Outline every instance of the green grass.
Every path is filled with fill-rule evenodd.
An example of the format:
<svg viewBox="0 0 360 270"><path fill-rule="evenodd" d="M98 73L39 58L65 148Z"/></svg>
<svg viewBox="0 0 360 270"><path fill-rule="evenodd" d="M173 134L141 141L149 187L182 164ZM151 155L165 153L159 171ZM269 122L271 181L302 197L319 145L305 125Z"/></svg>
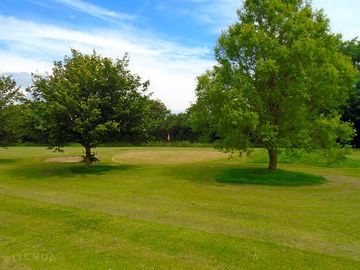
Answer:
<svg viewBox="0 0 360 270"><path fill-rule="evenodd" d="M231 159L211 154L214 150L203 148L172 148L174 155L160 153L170 148L127 148L109 147L96 149L102 162L91 169L79 164L45 163L44 159L60 155L39 147L16 147L0 150L0 269L263 269L360 269L360 167L317 167L301 163L279 163L281 171L276 173L284 176L282 183L272 183L266 171L261 183L254 185L233 184L217 182L216 177L230 172L253 173L257 178L266 164L253 162L252 157L247 160ZM323 177L328 181L314 185L287 186L290 180L288 175L298 172ZM78 147L65 148L65 155L82 155L82 149ZM186 162L184 150L201 161ZM127 162L120 158L113 160L120 153L133 158ZM359 159L359 151L353 151L352 158ZM255 151L255 155L261 156L262 151ZM139 151L139 155L135 157L133 151Z"/></svg>
<svg viewBox="0 0 360 270"><path fill-rule="evenodd" d="M258 168L252 169L244 168L246 169L233 169L225 170L219 173L216 178L219 182L226 183L248 184L263 185L286 186L296 186L311 185L323 183L326 181L324 177L315 175L302 173L298 172L293 172L281 170L275 170L271 171L267 169Z"/></svg>

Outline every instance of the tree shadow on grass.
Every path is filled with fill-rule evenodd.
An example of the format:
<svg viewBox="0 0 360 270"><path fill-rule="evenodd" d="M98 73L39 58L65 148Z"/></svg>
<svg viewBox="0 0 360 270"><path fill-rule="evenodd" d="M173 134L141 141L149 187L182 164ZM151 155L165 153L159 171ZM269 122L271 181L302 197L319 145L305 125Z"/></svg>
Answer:
<svg viewBox="0 0 360 270"><path fill-rule="evenodd" d="M163 174L167 176L181 180L188 180L198 183L196 184L211 185L219 185L215 180L215 176L222 171L227 168L233 168L231 167L226 167L222 165L218 165L198 164L195 166L191 165L171 166L163 170Z"/></svg>
<svg viewBox="0 0 360 270"><path fill-rule="evenodd" d="M19 160L15 159L4 159L0 158L0 164L7 164L14 163Z"/></svg>
<svg viewBox="0 0 360 270"><path fill-rule="evenodd" d="M271 170L260 168L237 168L235 169L230 169L224 170L218 173L216 177L216 180L221 183L243 184L246 185L257 185L280 186L303 186L321 184L326 182L325 178L321 176L313 175L305 173L288 171L278 169L276 170Z"/></svg>
<svg viewBox="0 0 360 270"><path fill-rule="evenodd" d="M232 165L228 166L220 165L207 165L189 166L179 166L175 168L172 167L163 172L167 175L183 180L188 180L198 183L196 184L213 185L226 184L268 186L286 187L307 186L322 184L328 182L325 178L321 176L298 172L279 170L271 171L265 168L253 167L247 167L243 168L235 167Z"/></svg>
<svg viewBox="0 0 360 270"><path fill-rule="evenodd" d="M15 169L9 171L9 173L15 177L27 178L32 179L41 179L58 177L65 178L80 176L87 177L85 176L100 175L104 175L109 173L126 171L130 169L135 166L127 165L114 165L98 164L86 167L82 164L73 165L63 164L46 164L48 166L40 165L28 166L19 167Z"/></svg>

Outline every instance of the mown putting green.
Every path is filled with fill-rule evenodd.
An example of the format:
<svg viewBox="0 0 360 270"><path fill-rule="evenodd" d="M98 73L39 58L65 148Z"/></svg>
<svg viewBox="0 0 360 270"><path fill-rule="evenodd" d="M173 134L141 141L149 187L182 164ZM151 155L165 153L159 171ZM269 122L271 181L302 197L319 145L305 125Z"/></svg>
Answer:
<svg viewBox="0 0 360 270"><path fill-rule="evenodd" d="M151 148L144 150L133 150L123 151L112 158L113 161L117 163L149 164L180 164L200 162L219 159L223 159L227 157L227 154L209 149L205 149L189 148L186 150L170 148Z"/></svg>
<svg viewBox="0 0 360 270"><path fill-rule="evenodd" d="M96 148L102 162L90 168L78 163L48 163L43 160L53 157L82 155L82 147L67 147L64 154L53 153L45 148L33 147L16 147L7 149L0 149L0 269L360 269L360 166L330 168L296 164L279 164L283 172L298 172L325 177L327 182L312 185L292 186L258 183L252 185L222 183L217 181L216 177L230 170L261 170L267 163L254 163L251 156L248 160L227 159L227 155L185 163L182 158L176 163L160 164L156 158L163 151L188 152L190 157L195 152L204 156L217 152L211 149L163 148ZM127 152L138 153L138 158L118 163L113 161L113 157ZM359 151L353 151L353 157L359 157ZM155 159L144 162L150 155Z"/></svg>
<svg viewBox="0 0 360 270"><path fill-rule="evenodd" d="M44 160L45 162L54 163L78 163L83 161L83 160L82 156L61 156L57 157L53 157L47 158Z"/></svg>

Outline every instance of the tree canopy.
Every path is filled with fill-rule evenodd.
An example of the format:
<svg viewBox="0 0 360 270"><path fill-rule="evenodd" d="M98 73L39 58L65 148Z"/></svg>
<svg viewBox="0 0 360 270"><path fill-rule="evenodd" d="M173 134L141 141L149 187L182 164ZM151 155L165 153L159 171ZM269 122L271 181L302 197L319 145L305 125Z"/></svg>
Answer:
<svg viewBox="0 0 360 270"><path fill-rule="evenodd" d="M341 47L342 52L347 55L351 57L353 64L356 68L358 72L356 81L353 86L350 92L350 95L347 102L343 108L343 120L353 122L355 126L357 133L353 140L353 145L360 148L360 41L356 39L352 39L354 40L344 42Z"/></svg>
<svg viewBox="0 0 360 270"><path fill-rule="evenodd" d="M148 116L149 120L148 121L149 129L148 135L150 140L157 141L161 141L166 140L168 132L168 128L167 121L171 114L170 110L166 107L164 103L159 100L153 99L148 99Z"/></svg>
<svg viewBox="0 0 360 270"><path fill-rule="evenodd" d="M75 142L81 144L85 149L84 161L88 165L97 160L91 149L117 135L123 133L139 134L146 132L146 107L147 97L145 93L150 82L142 82L139 76L131 73L128 68L129 60L127 54L121 59L114 60L98 55L95 51L89 55L72 50L70 56L65 56L63 61L56 61L51 74L43 75L34 75L34 85L29 88L33 98L30 104L31 109L30 118L35 128L53 148L58 149L68 142Z"/></svg>
<svg viewBox="0 0 360 270"><path fill-rule="evenodd" d="M306 0L245 0L242 8L238 10L238 22L232 25L219 37L215 52L218 64L211 70L199 77L196 91L197 97L194 116L198 123L206 121L221 139L220 147L229 150L245 151L254 146L264 146L269 152L269 169L275 169L277 165L277 153L283 148L328 149L339 146L351 139L353 132L352 124L340 122L339 106L345 102L354 80L354 69L349 58L340 53L341 36L330 33L329 22L322 10L314 10Z"/></svg>
<svg viewBox="0 0 360 270"><path fill-rule="evenodd" d="M16 82L9 76L0 76L0 137L0 146L5 146L11 143L16 141L16 129L14 123L17 120L13 118L15 107L15 102L21 99L23 95L22 94L19 87L17 87Z"/></svg>

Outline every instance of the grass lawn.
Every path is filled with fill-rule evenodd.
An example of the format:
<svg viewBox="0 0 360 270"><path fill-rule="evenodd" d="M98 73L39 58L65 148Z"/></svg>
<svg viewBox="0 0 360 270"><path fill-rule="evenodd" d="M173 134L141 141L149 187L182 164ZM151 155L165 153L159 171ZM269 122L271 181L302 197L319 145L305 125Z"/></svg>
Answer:
<svg viewBox="0 0 360 270"><path fill-rule="evenodd" d="M360 151L353 151L350 165L331 167L314 167L311 162L297 163L280 163L280 183L264 173L256 182L242 182L235 179L258 177L260 169L266 167L263 151L256 151L252 157L242 160L237 158L229 160L226 155L207 148L128 148L105 147L96 149L103 163L89 169L80 164L68 163L44 162L59 155L82 155L82 149L78 147L65 148L65 154L54 153L41 147L16 147L7 149L0 149L0 269L210 269L360 269ZM311 183L301 185L301 175L306 175ZM291 185L290 179L295 179L297 185ZM312 179L309 174L319 176ZM236 181L225 181L230 178Z"/></svg>

